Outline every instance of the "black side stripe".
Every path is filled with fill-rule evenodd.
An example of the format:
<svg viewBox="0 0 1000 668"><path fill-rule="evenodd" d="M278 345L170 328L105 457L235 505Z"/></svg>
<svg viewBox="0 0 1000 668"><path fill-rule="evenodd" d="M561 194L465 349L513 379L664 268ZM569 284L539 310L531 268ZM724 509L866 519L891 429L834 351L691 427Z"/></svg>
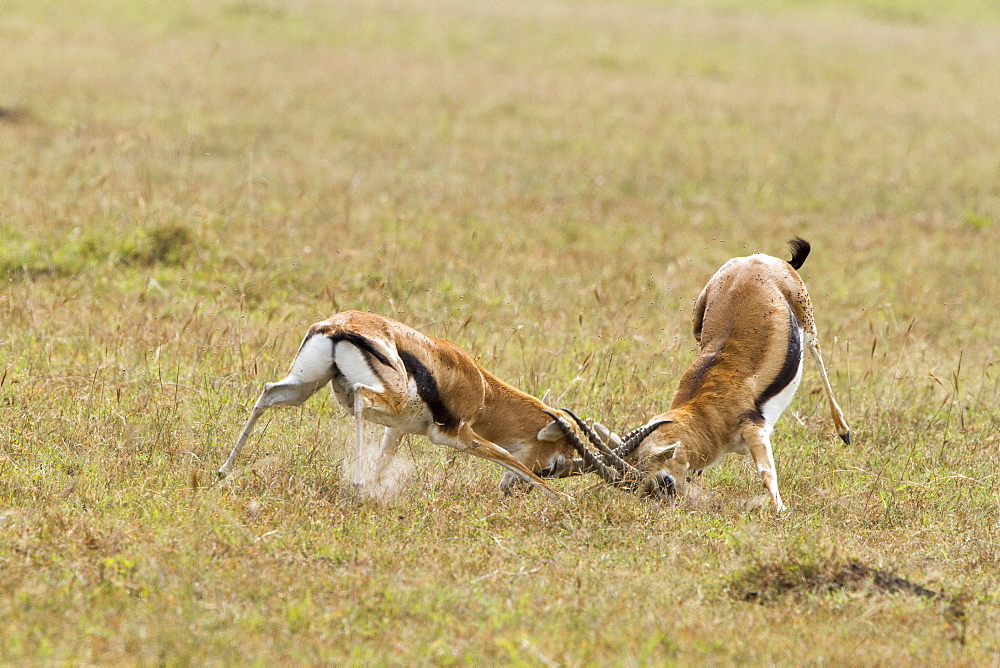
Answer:
<svg viewBox="0 0 1000 668"><path fill-rule="evenodd" d="M763 422L763 406L788 386L794 379L797 374L802 359L802 344L797 319L789 307L789 334L786 357L778 374L755 401L755 410L761 422Z"/></svg>
<svg viewBox="0 0 1000 668"><path fill-rule="evenodd" d="M443 402L436 381L428 368L412 354L407 351L398 351L406 370L407 374L415 380L419 397L430 409L435 423L448 429L456 429L459 425L459 420Z"/></svg>
<svg viewBox="0 0 1000 668"><path fill-rule="evenodd" d="M341 341L345 341L354 345L374 357L383 364L391 368L395 368L388 358L380 351L364 336L354 332L337 332L329 335L328 336L334 346Z"/></svg>

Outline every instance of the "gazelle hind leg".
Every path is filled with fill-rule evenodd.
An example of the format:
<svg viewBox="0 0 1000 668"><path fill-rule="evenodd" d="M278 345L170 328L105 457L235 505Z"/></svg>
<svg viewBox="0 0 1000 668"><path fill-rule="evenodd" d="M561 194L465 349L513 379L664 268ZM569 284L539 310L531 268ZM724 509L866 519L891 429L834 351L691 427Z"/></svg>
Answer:
<svg viewBox="0 0 1000 668"><path fill-rule="evenodd" d="M321 379L317 381L303 381L293 375L291 375L280 381L266 384L238 438L236 444L229 457L217 473L217 478L223 478L231 473L235 462L250 435L257 420L272 406L298 406L311 396L325 383L327 379Z"/></svg>
<svg viewBox="0 0 1000 668"><path fill-rule="evenodd" d="M741 430L741 436L749 451L755 463L763 484L767 490L777 513L783 511L787 508L782 502L778 487L777 476L769 434L765 428L748 422Z"/></svg>
<svg viewBox="0 0 1000 668"><path fill-rule="evenodd" d="M834 396L823 361L818 337L806 331L805 336L806 344L819 370L824 389L830 405L832 417L836 431L845 444L851 444L850 430L845 418Z"/></svg>
<svg viewBox="0 0 1000 668"><path fill-rule="evenodd" d="M363 484L364 480L364 467L363 463L364 451L364 435L363 424L364 420L363 415L365 409L369 405L362 392L360 386L356 386L354 394L355 442L355 454L353 470L353 481L355 486L359 486Z"/></svg>
<svg viewBox="0 0 1000 668"><path fill-rule="evenodd" d="M381 440L381 447L377 451L372 447L362 447L360 457L360 472L356 471L354 483L356 492L363 497L383 504L392 501L402 488L413 467L409 461L395 455L404 432L390 427L386 427Z"/></svg>
<svg viewBox="0 0 1000 668"><path fill-rule="evenodd" d="M397 459L396 452L402 439L403 431L390 427L386 427L383 434L378 452L365 452L365 472L363 476L363 485L368 486L369 484L378 486L385 482L384 478L394 468Z"/></svg>
<svg viewBox="0 0 1000 668"><path fill-rule="evenodd" d="M393 500L403 487L413 469L413 464L405 457L396 454L404 432L387 426L381 441L381 447L376 459L371 463L370 470L371 476L365 480L364 487L360 490L364 496L375 500L381 503L387 503Z"/></svg>
<svg viewBox="0 0 1000 668"><path fill-rule="evenodd" d="M297 406L303 403L321 387L330 381L333 375L332 350L324 337L317 337L309 333L303 340L292 362L289 374L278 382L266 384L237 440L236 444L228 459L217 473L218 479L227 476L231 471L256 422L269 407L277 405L286 406Z"/></svg>
<svg viewBox="0 0 1000 668"><path fill-rule="evenodd" d="M400 430L390 427L386 427L380 445L380 456L390 456L395 454L398 449L403 434Z"/></svg>
<svg viewBox="0 0 1000 668"><path fill-rule="evenodd" d="M377 478L383 459L392 460L393 454L398 446L403 433L399 430L387 427L382 438L380 451L376 452L374 448L366 446L364 435L365 412L377 411L397 415L408 399L391 385L377 389L357 383L353 389L353 413L355 420L355 450L353 470L353 484L357 487L361 487Z"/></svg>

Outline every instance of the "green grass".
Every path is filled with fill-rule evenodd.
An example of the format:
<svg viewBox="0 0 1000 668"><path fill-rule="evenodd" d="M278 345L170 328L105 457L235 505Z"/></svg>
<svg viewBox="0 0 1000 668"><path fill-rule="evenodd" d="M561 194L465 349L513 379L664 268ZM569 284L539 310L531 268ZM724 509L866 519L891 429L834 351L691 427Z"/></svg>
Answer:
<svg viewBox="0 0 1000 668"><path fill-rule="evenodd" d="M1000 247L1000 9L987 1L549 2L30 2L13 0L0 19L0 500L0 663L517 663L522 664L825 663L990 665L1000 652L1000 519L996 249ZM762 490L752 467L736 456L703 477L704 502L679 506L643 502L583 480L555 482L576 500L501 496L496 468L409 437L403 450L416 464L409 486L389 508L361 502L344 481L353 426L340 410L318 396L301 408L268 413L227 485L210 486L262 384L282 376L306 326L338 309L371 309L459 343L502 379L617 426L631 426L662 410L694 352L690 307L704 283L726 258L760 250L778 255L794 233L814 244L802 274L811 291L831 379L856 439L846 447L834 435L812 363L773 440L787 516L751 509ZM889 571L945 596L935 599L843 585L843 563Z"/></svg>

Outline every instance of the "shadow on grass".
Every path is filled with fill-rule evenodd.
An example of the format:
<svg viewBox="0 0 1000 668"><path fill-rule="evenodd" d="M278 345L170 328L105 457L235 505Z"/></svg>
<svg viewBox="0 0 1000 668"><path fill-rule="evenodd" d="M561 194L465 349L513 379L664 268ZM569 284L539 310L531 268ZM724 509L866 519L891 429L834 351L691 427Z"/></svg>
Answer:
<svg viewBox="0 0 1000 668"><path fill-rule="evenodd" d="M736 575L730 582L729 591L734 598L742 601L762 604L775 604L787 598L828 594L840 591L868 596L889 595L908 595L943 604L939 610L947 626L947 637L963 646L966 644L970 604L975 600L969 593L959 593L948 597L942 592L936 592L897 575L854 561L843 562L831 559L814 563L803 563L793 558L783 562L759 563Z"/></svg>
<svg viewBox="0 0 1000 668"><path fill-rule="evenodd" d="M0 123L15 124L25 122L31 118L31 114L27 109L20 107L14 107L0 106Z"/></svg>
<svg viewBox="0 0 1000 668"><path fill-rule="evenodd" d="M791 595L817 595L841 590L852 592L892 594L906 594L934 600L943 599L943 593L933 591L899 576L853 561L843 563L834 561L807 563L792 561L758 564L737 575L731 583L730 590L736 598L749 602L769 603Z"/></svg>

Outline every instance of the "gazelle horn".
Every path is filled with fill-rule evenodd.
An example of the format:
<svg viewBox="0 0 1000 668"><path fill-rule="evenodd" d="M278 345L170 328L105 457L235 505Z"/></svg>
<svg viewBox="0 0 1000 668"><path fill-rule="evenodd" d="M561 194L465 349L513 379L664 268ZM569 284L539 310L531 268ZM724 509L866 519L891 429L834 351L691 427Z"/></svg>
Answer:
<svg viewBox="0 0 1000 668"><path fill-rule="evenodd" d="M622 438L616 433L606 426L599 422L595 421L592 426L594 430L608 446L616 450L622 445Z"/></svg>
<svg viewBox="0 0 1000 668"><path fill-rule="evenodd" d="M642 441L655 431L659 427L664 424L672 422L672 420L666 419L658 420L635 429L627 434L623 439L622 445L615 449L614 454L618 457L628 457L640 445Z"/></svg>
<svg viewBox="0 0 1000 668"><path fill-rule="evenodd" d="M622 474L606 465L600 458L590 451L578 437L570 424L561 416L554 412L543 411L554 419L562 430L570 443L581 456L584 464L584 470L591 470L597 473L604 481L613 486L625 489L629 491L636 491L640 482L636 479L625 479Z"/></svg>
<svg viewBox="0 0 1000 668"><path fill-rule="evenodd" d="M565 408L560 409L570 415L591 442L604 456L604 460L612 465L623 475L631 475L637 477L641 475L635 467L621 459L614 451L610 449L598 435L582 420L573 412Z"/></svg>
<svg viewBox="0 0 1000 668"><path fill-rule="evenodd" d="M624 448L625 443L635 438L639 438L639 444L648 434L642 435L643 431L651 427L655 428L666 422L671 422L671 420L666 420L647 425L643 425L629 432L624 436L620 436L604 425L598 422L593 423L593 429L597 436L610 447L613 447L613 452L620 457L625 457L630 455L634 450L638 444L630 444L628 452Z"/></svg>

